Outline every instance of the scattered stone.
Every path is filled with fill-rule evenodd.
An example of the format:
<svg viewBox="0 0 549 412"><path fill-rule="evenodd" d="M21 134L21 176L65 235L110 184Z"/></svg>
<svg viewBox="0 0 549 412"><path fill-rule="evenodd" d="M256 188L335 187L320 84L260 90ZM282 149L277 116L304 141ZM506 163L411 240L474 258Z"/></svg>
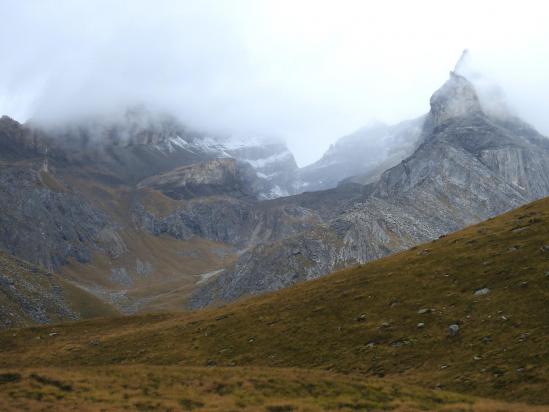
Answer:
<svg viewBox="0 0 549 412"><path fill-rule="evenodd" d="M509 319L504 315L502 315L501 318L503 321L507 321Z"/></svg>
<svg viewBox="0 0 549 412"><path fill-rule="evenodd" d="M143 277L147 277L151 274L153 273L153 267L151 263L147 261L141 261L140 259L136 259L136 273Z"/></svg>
<svg viewBox="0 0 549 412"><path fill-rule="evenodd" d="M255 340L255 338L252 338L248 339L249 344L250 343L253 343Z"/></svg>
<svg viewBox="0 0 549 412"><path fill-rule="evenodd" d="M482 358L481 356L477 355L476 355L472 358L476 361L481 360Z"/></svg>
<svg viewBox="0 0 549 412"><path fill-rule="evenodd" d="M448 368L448 365L444 364L440 366L440 369L444 369Z"/></svg>
<svg viewBox="0 0 549 412"><path fill-rule="evenodd" d="M523 288L524 288L528 287L528 283L527 281L523 281L520 283L520 287Z"/></svg>
<svg viewBox="0 0 549 412"><path fill-rule="evenodd" d="M55 332L51 332L53 333L49 333L48 336L53 337L59 334Z"/></svg>
<svg viewBox="0 0 549 412"><path fill-rule="evenodd" d="M409 340L405 339L399 339L399 340L392 342L391 345L392 347L399 348L405 345L409 345L411 343Z"/></svg>
<svg viewBox="0 0 549 412"><path fill-rule="evenodd" d="M460 329L458 324L453 324L448 327L448 333L450 336L454 336L458 335Z"/></svg>
<svg viewBox="0 0 549 412"><path fill-rule="evenodd" d="M390 327L391 324L388 322L384 322L380 325L384 328L386 328Z"/></svg>
<svg viewBox="0 0 549 412"><path fill-rule="evenodd" d="M431 311L431 309L427 308L422 308L417 311L418 314L423 314L430 313Z"/></svg>
<svg viewBox="0 0 549 412"><path fill-rule="evenodd" d="M476 296L480 296L489 294L492 291L488 288L483 288L475 290L474 295Z"/></svg>
<svg viewBox="0 0 549 412"><path fill-rule="evenodd" d="M549 252L549 244L545 244L547 245L542 245L540 249L543 252Z"/></svg>
<svg viewBox="0 0 549 412"><path fill-rule="evenodd" d="M362 314L355 319L358 321L359 321L363 322L367 320L367 318L366 314Z"/></svg>
<svg viewBox="0 0 549 412"><path fill-rule="evenodd" d="M114 283L118 285L129 287L133 285L133 280L125 267L120 267L116 268L112 268L111 271L110 280Z"/></svg>
<svg viewBox="0 0 549 412"><path fill-rule="evenodd" d="M416 325L418 329L424 328L425 324L422 322L421 322Z"/></svg>

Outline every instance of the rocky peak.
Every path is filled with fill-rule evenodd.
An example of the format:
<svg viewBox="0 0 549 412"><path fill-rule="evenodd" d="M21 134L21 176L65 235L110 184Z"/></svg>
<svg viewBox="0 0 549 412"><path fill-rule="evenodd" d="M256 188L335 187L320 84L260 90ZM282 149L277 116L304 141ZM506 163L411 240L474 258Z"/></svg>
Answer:
<svg viewBox="0 0 549 412"><path fill-rule="evenodd" d="M482 113L481 105L475 89L472 83L464 77L454 72L450 72L450 78L445 82L443 86L434 93L430 99L431 113L435 126L441 125L450 119L458 117L462 117L478 113Z"/></svg>

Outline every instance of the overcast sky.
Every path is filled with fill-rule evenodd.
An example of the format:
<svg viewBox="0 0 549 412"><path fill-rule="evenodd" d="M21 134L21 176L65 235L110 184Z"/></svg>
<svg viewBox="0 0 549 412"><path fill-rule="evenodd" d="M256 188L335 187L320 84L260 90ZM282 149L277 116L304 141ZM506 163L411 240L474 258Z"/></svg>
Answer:
<svg viewBox="0 0 549 412"><path fill-rule="evenodd" d="M445 81L464 47L470 49L474 68L502 86L512 107L545 134L549 134L549 10L543 1L332 1L235 1L160 1L99 1L0 0L0 112L24 121L30 117L54 122L97 113L107 113L135 103L146 103L152 107L171 111L194 127L243 135L266 135L285 139L302 166L317 159L333 141L374 119L391 123L420 115L428 110L429 96Z"/></svg>

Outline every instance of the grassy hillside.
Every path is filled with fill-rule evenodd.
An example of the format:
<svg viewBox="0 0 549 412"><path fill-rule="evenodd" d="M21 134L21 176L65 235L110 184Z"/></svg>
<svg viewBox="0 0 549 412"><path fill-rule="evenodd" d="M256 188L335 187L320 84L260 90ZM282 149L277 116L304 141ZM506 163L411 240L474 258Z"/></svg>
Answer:
<svg viewBox="0 0 549 412"><path fill-rule="evenodd" d="M208 367L213 371L227 370L213 366L233 367L237 376L241 366L314 369L363 377L388 379L429 389L440 389L471 395L537 404L549 404L549 272L549 197L408 251L271 294L250 298L224 307L177 315L163 314L86 321L73 324L31 328L0 333L0 368L73 368L79 373L92 367L104 370L132 365L158 365ZM449 325L457 325L460 329L452 336Z"/></svg>
<svg viewBox="0 0 549 412"><path fill-rule="evenodd" d="M58 369L44 368L0 372L0 411L38 410L43 411L108 411L136 410L143 411L185 411L194 410L282 412L328 410L351 411L395 411L408 412L434 410L457 412L486 412L490 411L527 412L542 412L544 408L521 404L511 404L439 391L428 390L384 379L364 379L358 376L337 374L323 371L279 368L195 368L187 368L164 366L127 366Z"/></svg>
<svg viewBox="0 0 549 412"><path fill-rule="evenodd" d="M54 274L45 271L38 267L18 259L0 250L0 329L11 327L26 326L38 323L46 323L106 316L113 316L118 313L115 309L81 289L71 284Z"/></svg>

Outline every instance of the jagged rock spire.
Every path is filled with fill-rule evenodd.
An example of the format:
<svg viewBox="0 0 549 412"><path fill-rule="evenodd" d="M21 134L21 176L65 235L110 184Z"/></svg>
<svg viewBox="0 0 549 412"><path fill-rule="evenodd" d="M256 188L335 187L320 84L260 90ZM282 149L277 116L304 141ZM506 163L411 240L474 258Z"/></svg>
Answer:
<svg viewBox="0 0 549 412"><path fill-rule="evenodd" d="M472 83L463 76L454 71L450 73L450 77L443 86L434 93L430 100L431 112L435 125L441 124L452 118L465 116L476 113L482 112L482 110L477 93ZM466 54L462 55L455 68L459 69L460 63Z"/></svg>
<svg viewBox="0 0 549 412"><path fill-rule="evenodd" d="M464 75L464 71L467 67L469 65L470 55L469 51L468 49L464 49L454 68L453 72L457 74Z"/></svg>

